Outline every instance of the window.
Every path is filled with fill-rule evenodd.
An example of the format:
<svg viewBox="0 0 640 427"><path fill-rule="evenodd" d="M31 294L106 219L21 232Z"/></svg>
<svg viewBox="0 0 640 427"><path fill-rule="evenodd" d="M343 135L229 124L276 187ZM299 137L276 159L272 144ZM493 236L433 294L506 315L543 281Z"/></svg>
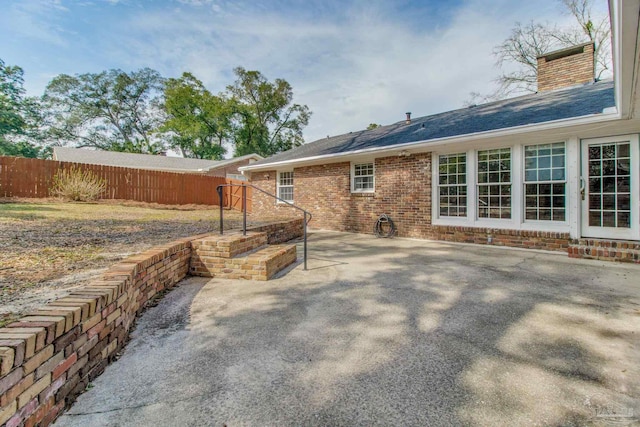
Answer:
<svg viewBox="0 0 640 427"><path fill-rule="evenodd" d="M278 197L288 202L293 202L293 193L294 189L293 184L294 174L292 170L287 172L279 172L278 175L277 189Z"/></svg>
<svg viewBox="0 0 640 427"><path fill-rule="evenodd" d="M565 143L556 143L552 144L533 145L525 147L525 171L524 175L525 203L525 220L548 221L565 221L566 201L565 147Z"/></svg>
<svg viewBox="0 0 640 427"><path fill-rule="evenodd" d="M374 166L373 161L369 163L355 164L352 165L352 192L374 192Z"/></svg>
<svg viewBox="0 0 640 427"><path fill-rule="evenodd" d="M466 217L467 213L466 157L465 152L460 154L439 155L439 179L438 183L439 193L439 202L440 216L459 217Z"/></svg>
<svg viewBox="0 0 640 427"><path fill-rule="evenodd" d="M631 170L631 146L629 142L612 142L614 143L594 144L589 146L589 226L625 228L631 228L631 183L632 179Z"/></svg>
<svg viewBox="0 0 640 427"><path fill-rule="evenodd" d="M477 151L477 210L479 218L500 218L507 219L511 218L511 148Z"/></svg>

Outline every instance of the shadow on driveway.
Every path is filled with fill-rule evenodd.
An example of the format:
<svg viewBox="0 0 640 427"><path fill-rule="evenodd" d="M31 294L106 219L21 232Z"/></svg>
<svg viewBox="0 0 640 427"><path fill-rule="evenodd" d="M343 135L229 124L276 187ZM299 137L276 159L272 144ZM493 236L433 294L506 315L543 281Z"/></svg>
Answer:
<svg viewBox="0 0 640 427"><path fill-rule="evenodd" d="M567 255L403 239L387 240L345 233L315 232L310 239L309 272L299 264L274 281L256 282L190 278L142 317L121 359L110 367L56 424L65 426L266 425L572 425L606 425L615 421L635 426L640 409L640 267L569 259Z"/></svg>

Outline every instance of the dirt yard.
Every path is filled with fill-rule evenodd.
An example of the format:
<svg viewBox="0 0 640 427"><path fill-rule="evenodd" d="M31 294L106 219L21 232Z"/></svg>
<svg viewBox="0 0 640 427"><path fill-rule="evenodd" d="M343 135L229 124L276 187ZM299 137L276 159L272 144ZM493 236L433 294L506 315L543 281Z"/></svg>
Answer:
<svg viewBox="0 0 640 427"><path fill-rule="evenodd" d="M35 307L68 293L70 289L86 284L109 266L131 255L178 238L210 232L218 230L219 216L217 207L196 205L180 206L171 206L119 201L102 201L98 203L66 203L53 200L31 199L0 199L0 326ZM242 219L239 212L225 211L225 228L240 228Z"/></svg>

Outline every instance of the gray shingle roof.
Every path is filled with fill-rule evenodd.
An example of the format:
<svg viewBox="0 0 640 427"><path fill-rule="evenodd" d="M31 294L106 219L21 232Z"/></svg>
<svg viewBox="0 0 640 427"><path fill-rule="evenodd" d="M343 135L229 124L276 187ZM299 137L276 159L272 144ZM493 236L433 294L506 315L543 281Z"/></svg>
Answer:
<svg viewBox="0 0 640 427"><path fill-rule="evenodd" d="M183 172L206 171L249 158L256 158L261 159L261 157L254 154L220 161L175 157L169 157L158 155L138 154L65 147L54 147L54 156L55 160L79 163L122 167L157 170Z"/></svg>
<svg viewBox="0 0 640 427"><path fill-rule="evenodd" d="M466 135L481 132L496 130L602 113L604 109L615 106L613 81L607 80L565 89L524 96L412 119L410 126L403 121L371 130L364 130L318 140L254 163L250 166L265 165L276 162L302 159L310 157L351 152L357 150L388 147L400 144Z"/></svg>

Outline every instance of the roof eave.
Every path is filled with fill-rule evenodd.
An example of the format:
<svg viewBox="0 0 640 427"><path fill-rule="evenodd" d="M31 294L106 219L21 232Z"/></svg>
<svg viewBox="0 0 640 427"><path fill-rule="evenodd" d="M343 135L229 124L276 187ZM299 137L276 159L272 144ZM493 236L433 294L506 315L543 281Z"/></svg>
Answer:
<svg viewBox="0 0 640 427"><path fill-rule="evenodd" d="M614 106L615 112L594 114L567 119L563 119L539 123L461 135L417 141L385 147L378 147L324 155L315 156L256 165L249 165L238 168L242 172L249 172L271 170L280 167L288 167L326 160L366 154L382 154L395 152L405 149L421 149L449 144L469 142L480 139L495 138L573 126L618 120L622 117Z"/></svg>
<svg viewBox="0 0 640 427"><path fill-rule="evenodd" d="M261 160L265 158L257 153L248 154L243 156L223 160L216 164L205 169L209 171L213 170L230 165L231 164L249 159L254 159Z"/></svg>

